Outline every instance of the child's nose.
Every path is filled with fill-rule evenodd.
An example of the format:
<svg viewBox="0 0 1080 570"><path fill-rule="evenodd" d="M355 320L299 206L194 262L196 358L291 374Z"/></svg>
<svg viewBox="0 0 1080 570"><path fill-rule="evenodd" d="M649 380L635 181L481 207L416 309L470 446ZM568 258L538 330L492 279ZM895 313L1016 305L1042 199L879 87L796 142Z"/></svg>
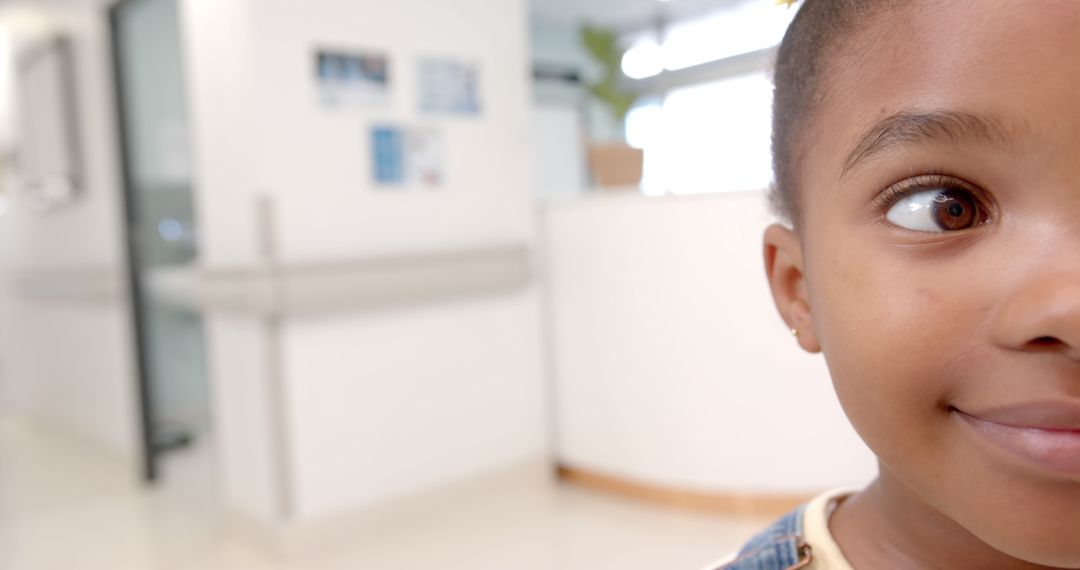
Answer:
<svg viewBox="0 0 1080 570"><path fill-rule="evenodd" d="M1014 350L1056 352L1080 364L1080 266L1072 270L1047 272L1029 276L1010 292L999 307L993 323L995 340L1001 345Z"/></svg>

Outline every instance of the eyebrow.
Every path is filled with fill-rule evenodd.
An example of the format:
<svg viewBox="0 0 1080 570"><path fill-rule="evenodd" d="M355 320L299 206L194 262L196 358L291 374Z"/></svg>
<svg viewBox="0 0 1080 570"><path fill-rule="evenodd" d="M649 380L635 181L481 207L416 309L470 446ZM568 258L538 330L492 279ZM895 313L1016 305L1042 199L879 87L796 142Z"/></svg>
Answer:
<svg viewBox="0 0 1080 570"><path fill-rule="evenodd" d="M841 178L860 165L874 156L898 146L978 140L998 144L1006 144L1014 135L1003 123L995 118L963 111L949 110L937 110L925 112L898 112L878 122L866 132L844 162L841 172Z"/></svg>

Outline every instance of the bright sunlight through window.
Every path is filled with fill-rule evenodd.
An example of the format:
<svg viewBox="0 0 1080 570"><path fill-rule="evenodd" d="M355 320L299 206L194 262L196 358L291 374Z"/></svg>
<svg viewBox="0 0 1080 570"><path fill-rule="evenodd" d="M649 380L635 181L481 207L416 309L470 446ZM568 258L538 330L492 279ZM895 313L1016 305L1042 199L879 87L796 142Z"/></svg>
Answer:
<svg viewBox="0 0 1080 570"><path fill-rule="evenodd" d="M763 71L678 89L638 102L625 119L626 142L633 147L646 149L642 191L648 195L683 194L766 189L772 178L770 146L772 85L767 73ZM741 0L697 19L672 24L662 31L645 30L626 38L632 46L623 59L623 71L632 79L642 79L769 48L779 43L798 10L761 0Z"/></svg>
<svg viewBox="0 0 1080 570"><path fill-rule="evenodd" d="M645 194L691 194L726 191L758 190L767 188L772 178L770 146L772 85L768 76L763 72L718 82L672 91L662 105L651 103L638 106L628 115L626 132L629 145L646 149L642 188Z"/></svg>

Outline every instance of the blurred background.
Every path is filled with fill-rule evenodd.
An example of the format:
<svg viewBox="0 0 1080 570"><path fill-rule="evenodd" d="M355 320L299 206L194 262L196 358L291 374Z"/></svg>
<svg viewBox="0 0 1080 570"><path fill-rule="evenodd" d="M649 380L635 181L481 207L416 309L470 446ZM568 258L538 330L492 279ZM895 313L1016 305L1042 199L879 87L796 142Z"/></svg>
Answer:
<svg viewBox="0 0 1080 570"><path fill-rule="evenodd" d="M697 569L729 553L771 519L821 491L868 482L875 465L835 404L823 359L800 352L772 307L760 261L760 234L771 219L763 200L770 181L770 61L796 9L755 0L0 0L0 569L286 569L381 568Z"/></svg>

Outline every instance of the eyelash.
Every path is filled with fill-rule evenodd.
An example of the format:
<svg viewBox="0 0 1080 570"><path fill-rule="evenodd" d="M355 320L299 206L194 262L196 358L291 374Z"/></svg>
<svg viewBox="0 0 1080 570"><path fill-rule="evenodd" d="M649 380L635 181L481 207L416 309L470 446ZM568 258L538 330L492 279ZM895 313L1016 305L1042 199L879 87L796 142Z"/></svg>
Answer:
<svg viewBox="0 0 1080 570"><path fill-rule="evenodd" d="M941 173L927 173L907 178L892 184L885 189L873 200L872 205L874 209L884 214L903 198L921 192L935 189L960 190L970 193L977 202L981 212L985 214L988 222L992 211L983 191L977 186L958 177Z"/></svg>

